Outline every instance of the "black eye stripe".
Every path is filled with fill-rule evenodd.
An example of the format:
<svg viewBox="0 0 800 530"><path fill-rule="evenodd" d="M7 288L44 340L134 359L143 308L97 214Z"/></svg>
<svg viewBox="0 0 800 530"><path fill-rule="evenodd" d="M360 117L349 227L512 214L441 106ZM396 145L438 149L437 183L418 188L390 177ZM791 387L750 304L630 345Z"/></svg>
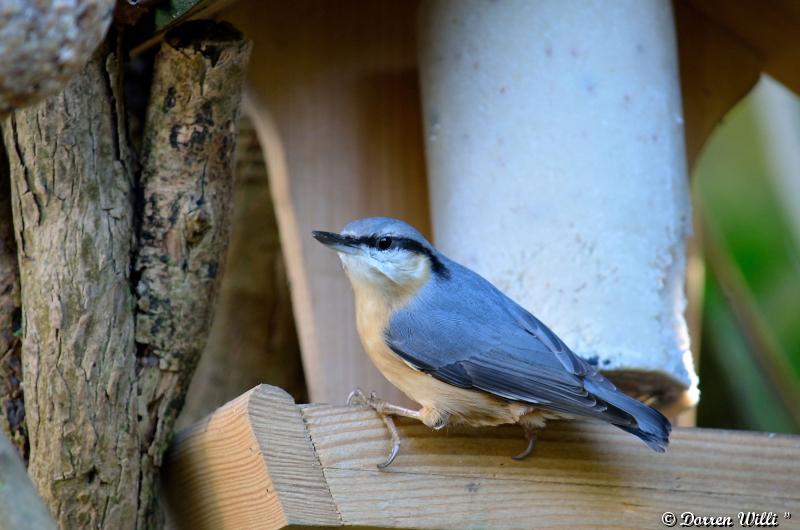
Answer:
<svg viewBox="0 0 800 530"><path fill-rule="evenodd" d="M432 250L416 240L404 237L396 236L388 236L391 237L393 247L409 251L417 254L426 256L430 261L432 271L438 276L447 280L450 276L450 272L444 264ZM355 244L364 245L378 249L378 243L381 238L387 236L381 236L377 234L367 236L356 237L352 236L344 236Z"/></svg>

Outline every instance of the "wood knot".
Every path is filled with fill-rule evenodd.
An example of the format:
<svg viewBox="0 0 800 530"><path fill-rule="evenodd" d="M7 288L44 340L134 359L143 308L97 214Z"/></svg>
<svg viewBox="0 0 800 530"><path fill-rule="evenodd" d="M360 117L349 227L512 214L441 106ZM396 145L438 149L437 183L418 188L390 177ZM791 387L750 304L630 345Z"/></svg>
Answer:
<svg viewBox="0 0 800 530"><path fill-rule="evenodd" d="M187 243L191 245L195 245L200 242L200 241L206 233L211 228L211 224L209 216L205 210L201 209L197 209L187 214L185 222L185 235Z"/></svg>

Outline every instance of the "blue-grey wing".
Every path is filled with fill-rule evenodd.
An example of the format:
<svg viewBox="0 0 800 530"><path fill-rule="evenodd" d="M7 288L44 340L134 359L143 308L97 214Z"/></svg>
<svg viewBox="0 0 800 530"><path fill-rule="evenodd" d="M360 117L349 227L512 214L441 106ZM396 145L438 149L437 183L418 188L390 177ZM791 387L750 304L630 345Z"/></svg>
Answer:
<svg viewBox="0 0 800 530"><path fill-rule="evenodd" d="M599 398L592 390L599 388L614 390L613 385L598 373L596 369L570 351L556 335L528 312L503 295L487 282L464 268L453 280L465 282L458 289L431 291L427 288L408 306L392 315L386 333L386 340L391 349L408 363L440 380L459 387L481 390L506 399L532 404L563 413L594 417L622 425L632 425L636 423L631 415Z"/></svg>

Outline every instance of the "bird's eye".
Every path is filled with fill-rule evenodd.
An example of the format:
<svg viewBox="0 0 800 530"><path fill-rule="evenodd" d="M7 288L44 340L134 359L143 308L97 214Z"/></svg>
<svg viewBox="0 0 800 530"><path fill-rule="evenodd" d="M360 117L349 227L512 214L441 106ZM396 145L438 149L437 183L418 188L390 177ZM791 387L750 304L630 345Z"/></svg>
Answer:
<svg viewBox="0 0 800 530"><path fill-rule="evenodd" d="M377 243L377 248L382 251L387 250L391 247L392 243L392 238L387 236L384 236L379 239Z"/></svg>

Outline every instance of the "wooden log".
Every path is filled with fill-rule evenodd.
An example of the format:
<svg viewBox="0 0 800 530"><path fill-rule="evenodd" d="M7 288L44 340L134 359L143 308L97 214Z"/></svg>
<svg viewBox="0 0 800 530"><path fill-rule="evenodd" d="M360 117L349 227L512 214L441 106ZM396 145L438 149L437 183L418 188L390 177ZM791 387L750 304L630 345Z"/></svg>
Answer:
<svg viewBox="0 0 800 530"><path fill-rule="evenodd" d="M21 351L20 330L21 308L18 261L14 232L8 160L3 143L0 140L0 432L4 433L17 449L20 456L27 465L28 455L28 443L25 417Z"/></svg>
<svg viewBox="0 0 800 530"><path fill-rule="evenodd" d="M12 445L2 432L0 432L0 527L6 530L25 530L29 529L44 530L56 530L57 526L50 515L47 508L28 477L25 466L17 454L18 450Z"/></svg>
<svg viewBox="0 0 800 530"><path fill-rule="evenodd" d="M183 25L168 35L157 56L143 142L144 155L140 182L143 200L143 218L139 237L140 245L135 267L138 278L136 327L139 423L139 435L143 453L139 511L140 524L149 529L158 523L147 520L158 516L158 510L153 510L155 475L208 334L229 235L229 215L239 108L250 45L236 29L227 24L197 22Z"/></svg>
<svg viewBox="0 0 800 530"><path fill-rule="evenodd" d="M369 409L324 405L297 406L282 390L262 385L224 406L203 421L178 435L166 461L167 494L183 529L231 529L335 526L460 529L469 528L618 527L633 528L660 527L663 512L737 517L739 511L797 513L800 508L800 436L701 429L676 429L669 452L658 456L633 437L608 425L586 422L555 422L543 431L533 457L519 463L509 458L525 445L517 427L471 430L455 428L440 433L415 422L398 422L403 443L399 458L386 472L375 469L389 451L389 436L381 419Z"/></svg>
<svg viewBox="0 0 800 530"><path fill-rule="evenodd" d="M264 156L251 122L245 115L240 120L236 159L231 236L218 302L209 336L177 423L177 428L187 427L254 386L262 382L284 388L296 399L304 400L305 388L299 345L293 317L288 282L270 193Z"/></svg>
<svg viewBox="0 0 800 530"><path fill-rule="evenodd" d="M147 20L145 25L139 24L138 31L134 31L131 49L131 55L136 56L146 51L160 42L169 31L190 20L212 19L216 13L236 0L171 0L167 1L157 0L119 0L118 7L115 13L115 23L134 24L141 18ZM128 5L121 9L123 3Z"/></svg>
<svg viewBox="0 0 800 530"><path fill-rule="evenodd" d="M16 0L0 3L0 85L0 119L14 110L34 103L61 90L70 78L79 73L103 39L111 21L115 0L82 0L78 2L66 2L55 0Z"/></svg>
<svg viewBox="0 0 800 530"><path fill-rule="evenodd" d="M15 233L18 251L23 308L22 356L26 417L30 440L29 474L61 528L131 528L135 526L140 468L137 429L133 300L130 278L133 226L133 182L125 134L116 57L106 42L62 92L33 107L15 112L2 129L10 162Z"/></svg>
<svg viewBox="0 0 800 530"><path fill-rule="evenodd" d="M355 329L352 291L338 264L338 258L309 236L312 229L337 230L355 218L376 215L398 216L430 234L416 63L415 28L416 2L329 2L322 0L280 1L244 0L223 14L255 42L248 79L250 114L267 155L269 175L286 261L310 398L315 401L342 402L354 387L360 386L396 403L409 401L380 375L365 355Z"/></svg>

